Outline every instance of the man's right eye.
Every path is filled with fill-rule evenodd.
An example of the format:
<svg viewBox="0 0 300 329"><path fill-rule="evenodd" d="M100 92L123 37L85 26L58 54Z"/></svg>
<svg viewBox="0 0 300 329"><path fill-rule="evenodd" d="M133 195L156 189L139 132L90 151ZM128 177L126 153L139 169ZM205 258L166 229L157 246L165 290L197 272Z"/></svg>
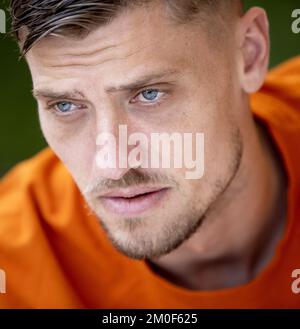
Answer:
<svg viewBox="0 0 300 329"><path fill-rule="evenodd" d="M62 102L57 102L53 104L49 104L47 109L55 111L58 115L66 115L71 113L80 109L82 109L82 106L77 105L71 102L65 101L60 101Z"/></svg>
<svg viewBox="0 0 300 329"><path fill-rule="evenodd" d="M57 103L56 106L59 111L64 113L69 112L73 109L72 108L73 104L69 102L59 102L61 103Z"/></svg>

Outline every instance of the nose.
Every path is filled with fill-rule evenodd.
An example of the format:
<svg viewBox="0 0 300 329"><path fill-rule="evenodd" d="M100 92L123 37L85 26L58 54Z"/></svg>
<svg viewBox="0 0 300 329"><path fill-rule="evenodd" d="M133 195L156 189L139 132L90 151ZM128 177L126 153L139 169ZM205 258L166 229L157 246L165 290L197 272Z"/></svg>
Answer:
<svg viewBox="0 0 300 329"><path fill-rule="evenodd" d="M131 169L128 164L128 155L132 147L130 148L127 143L127 139L128 131L130 130L128 120L123 116L116 117L117 115L111 116L101 120L97 125L96 148L95 160L93 166L94 175L100 176L106 179L119 180Z"/></svg>

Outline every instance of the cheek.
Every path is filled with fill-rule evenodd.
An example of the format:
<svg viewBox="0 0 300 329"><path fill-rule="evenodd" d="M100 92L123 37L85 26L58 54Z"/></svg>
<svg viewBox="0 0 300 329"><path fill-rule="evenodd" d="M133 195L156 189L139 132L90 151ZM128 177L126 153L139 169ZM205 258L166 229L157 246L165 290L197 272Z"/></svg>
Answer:
<svg viewBox="0 0 300 329"><path fill-rule="evenodd" d="M227 92L224 89L217 94L212 92L206 97L199 97L196 102L192 103L186 116L187 120L182 119L182 127L187 131L191 131L194 133L203 133L204 139L204 174L200 179L190 180L184 180L183 185L188 196L193 198L195 207L207 206L205 202L211 198L214 191L220 184L227 181L228 177L232 174L238 154L238 137L239 126L232 110L233 107L230 100L226 99ZM193 143L193 160L195 160L197 144ZM180 170L180 174L184 179L184 170Z"/></svg>
<svg viewBox="0 0 300 329"><path fill-rule="evenodd" d="M88 180L89 175L92 171L96 150L96 144L93 136L89 133L90 129L82 129L77 125L67 125L57 122L48 116L40 115L40 123L45 138L48 144L54 152L63 163L72 175L74 179L78 184L80 186L86 183Z"/></svg>

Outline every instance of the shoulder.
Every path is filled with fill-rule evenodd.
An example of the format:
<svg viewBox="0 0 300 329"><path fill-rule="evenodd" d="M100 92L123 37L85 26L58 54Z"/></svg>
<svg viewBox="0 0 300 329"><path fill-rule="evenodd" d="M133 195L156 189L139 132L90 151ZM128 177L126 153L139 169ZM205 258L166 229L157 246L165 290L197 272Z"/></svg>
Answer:
<svg viewBox="0 0 300 329"><path fill-rule="evenodd" d="M268 79L269 80L277 79L281 77L284 81L288 76L289 80L291 79L295 79L299 81L300 79L300 56L297 56L286 61L276 67L269 72Z"/></svg>
<svg viewBox="0 0 300 329"><path fill-rule="evenodd" d="M263 91L268 92L272 92L276 94L292 106L296 107L296 108L300 114L300 60L300 56L287 61L270 71L267 77L265 85L263 88Z"/></svg>
<svg viewBox="0 0 300 329"><path fill-rule="evenodd" d="M251 105L254 112L261 116L266 118L270 123L285 129L300 130L300 56L287 61L270 71L263 86L259 92L251 96Z"/></svg>
<svg viewBox="0 0 300 329"><path fill-rule="evenodd" d="M22 162L17 165L4 176L0 182L0 234L5 233L8 228L12 228L18 224L18 231L22 227L22 222L27 225L38 219L38 217L42 218L49 214L57 213L61 208L61 204L76 191L76 186L67 170L61 162L49 148L47 148L30 159Z"/></svg>
<svg viewBox="0 0 300 329"><path fill-rule="evenodd" d="M282 64L269 72L266 79L265 83L259 92L251 96L251 107L256 118L261 119L273 139L284 165L289 178L289 185L295 199L294 204L298 208L296 212L300 213L299 203L300 191L300 153L299 153L300 137L300 57L296 57Z"/></svg>
<svg viewBox="0 0 300 329"><path fill-rule="evenodd" d="M66 169L50 148L47 148L42 151L33 157L18 164L5 175L0 181L0 213L7 201L13 201L14 197L26 192L32 194L36 194L48 192L50 193L57 189L57 185L63 185L63 183L69 183L72 181Z"/></svg>

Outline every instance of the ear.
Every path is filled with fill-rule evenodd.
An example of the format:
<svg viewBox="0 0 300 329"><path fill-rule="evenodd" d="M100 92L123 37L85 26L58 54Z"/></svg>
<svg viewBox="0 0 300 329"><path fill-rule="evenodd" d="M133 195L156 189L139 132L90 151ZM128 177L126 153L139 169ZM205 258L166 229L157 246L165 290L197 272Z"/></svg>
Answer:
<svg viewBox="0 0 300 329"><path fill-rule="evenodd" d="M268 69L270 49L269 26L268 18L266 12L261 8L253 7L242 17L240 19L238 27L238 42L241 58L239 70L240 81L244 91L249 94L258 91L263 84Z"/></svg>

